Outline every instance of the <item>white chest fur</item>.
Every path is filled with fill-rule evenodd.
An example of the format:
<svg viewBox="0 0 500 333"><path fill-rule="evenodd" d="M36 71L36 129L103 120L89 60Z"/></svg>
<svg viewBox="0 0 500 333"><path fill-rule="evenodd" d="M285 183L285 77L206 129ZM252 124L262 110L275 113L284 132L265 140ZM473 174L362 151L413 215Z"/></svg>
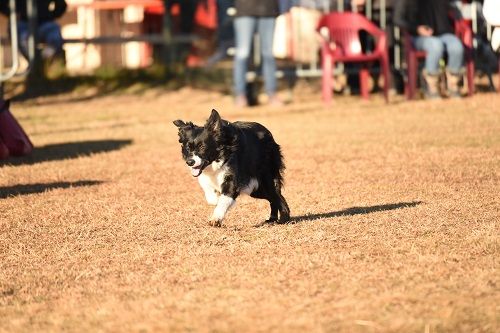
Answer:
<svg viewBox="0 0 500 333"><path fill-rule="evenodd" d="M221 186L228 170L227 166L223 166L221 162L214 162L205 168L202 173L198 178L199 183L202 188L206 191L208 189L214 190L220 193L221 191Z"/></svg>
<svg viewBox="0 0 500 333"><path fill-rule="evenodd" d="M228 167L221 162L213 162L212 164L205 168L201 175L198 178L199 183L205 192L206 193L215 191L221 193L221 188L227 173L229 172ZM249 183L243 186L240 190L240 192L249 195L258 188L259 185L257 179L251 178Z"/></svg>

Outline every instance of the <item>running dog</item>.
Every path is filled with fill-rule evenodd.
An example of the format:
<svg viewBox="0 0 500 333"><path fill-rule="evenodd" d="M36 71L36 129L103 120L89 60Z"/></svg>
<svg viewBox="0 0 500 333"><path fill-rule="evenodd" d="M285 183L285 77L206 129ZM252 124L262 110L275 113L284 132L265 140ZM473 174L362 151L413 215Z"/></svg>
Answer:
<svg viewBox="0 0 500 333"><path fill-rule="evenodd" d="M277 222L284 223L290 220L290 211L287 203L281 192L285 167L280 147L274 140L271 132L262 125L255 122L230 122L222 119L217 111L213 109L210 116L203 127L179 119L173 122L177 127L183 158L190 170L193 177L197 177L200 185L204 191L207 203L216 206L208 224L215 226L221 226L224 218L229 209L233 206L237 197L243 193L255 198L264 199L269 201L271 209L270 218L265 222Z"/></svg>

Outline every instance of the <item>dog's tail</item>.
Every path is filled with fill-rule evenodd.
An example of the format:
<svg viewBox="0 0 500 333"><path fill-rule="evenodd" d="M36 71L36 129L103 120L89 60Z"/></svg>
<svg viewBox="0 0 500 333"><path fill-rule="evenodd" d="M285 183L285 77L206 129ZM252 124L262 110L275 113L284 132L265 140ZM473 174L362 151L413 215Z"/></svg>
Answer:
<svg viewBox="0 0 500 333"><path fill-rule="evenodd" d="M271 172L273 176L275 187L279 192L284 185L284 173L286 168L284 163L284 159L281 151L281 147L273 141L273 151L270 155L272 159L271 163Z"/></svg>
<svg viewBox="0 0 500 333"><path fill-rule="evenodd" d="M284 184L284 173L286 168L284 163L284 159L281 150L280 146L276 143L276 153L272 155L275 156L275 160L273 161L274 171L273 169L274 179L274 183L276 191L279 196L280 200L280 210L279 208L280 216L280 222L287 222L290 217L290 210L288 205L286 201L281 192L281 190Z"/></svg>

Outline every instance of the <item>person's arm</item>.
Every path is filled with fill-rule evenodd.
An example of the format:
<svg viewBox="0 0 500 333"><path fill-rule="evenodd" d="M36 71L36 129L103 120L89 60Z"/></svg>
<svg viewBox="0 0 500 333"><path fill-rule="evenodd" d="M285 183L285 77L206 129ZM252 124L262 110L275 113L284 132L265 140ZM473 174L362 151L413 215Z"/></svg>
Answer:
<svg viewBox="0 0 500 333"><path fill-rule="evenodd" d="M54 2L55 6L53 12L53 18L56 19L62 16L65 12L67 8L67 5L65 0L55 0Z"/></svg>

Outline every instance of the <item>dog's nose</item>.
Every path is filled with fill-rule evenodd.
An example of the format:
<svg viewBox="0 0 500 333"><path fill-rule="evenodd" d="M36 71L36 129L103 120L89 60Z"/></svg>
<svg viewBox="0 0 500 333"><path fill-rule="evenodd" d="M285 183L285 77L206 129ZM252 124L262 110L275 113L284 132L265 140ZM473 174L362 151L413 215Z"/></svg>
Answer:
<svg viewBox="0 0 500 333"><path fill-rule="evenodd" d="M188 166L193 166L195 164L195 160L191 159L188 159L186 162Z"/></svg>

